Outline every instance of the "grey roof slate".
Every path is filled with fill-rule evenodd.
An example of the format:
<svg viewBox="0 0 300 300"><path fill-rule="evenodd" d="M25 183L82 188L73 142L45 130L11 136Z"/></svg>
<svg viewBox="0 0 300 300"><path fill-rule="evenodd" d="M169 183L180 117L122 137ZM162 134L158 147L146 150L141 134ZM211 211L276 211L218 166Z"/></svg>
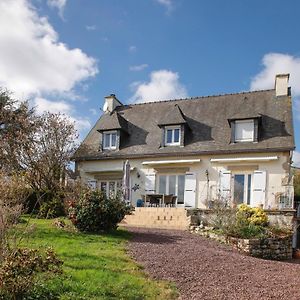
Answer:
<svg viewBox="0 0 300 300"><path fill-rule="evenodd" d="M119 129L127 132L127 127L128 129L127 122L117 111L113 111L112 113L108 113L103 115L101 118L101 122L97 128L98 132L110 130L115 130Z"/></svg>
<svg viewBox="0 0 300 300"><path fill-rule="evenodd" d="M214 153L230 153L276 151L285 151L294 149L293 125L292 120L292 104L291 97L275 97L275 89L270 90L202 97L137 104L130 104L117 107L114 113L102 115L74 155L75 160L119 158L163 156L181 156ZM175 146L161 147L161 130L159 126L165 118L170 122L172 116L168 113L173 110L176 104L180 109L189 129L185 135L185 147ZM237 115L253 117L260 115L259 142L230 143L231 131L228 120ZM122 124L117 124L116 118L120 122L119 116L126 121L128 135L123 137L122 146L118 151L102 151L100 146L101 142L101 135L97 130L112 129L112 127L121 128ZM178 117L177 113L174 118Z"/></svg>
<svg viewBox="0 0 300 300"><path fill-rule="evenodd" d="M166 115L164 115L158 123L159 126L168 125L173 125L177 124L177 125L186 123L186 121L185 117L178 104L174 104L172 107L171 104L167 112L166 111Z"/></svg>

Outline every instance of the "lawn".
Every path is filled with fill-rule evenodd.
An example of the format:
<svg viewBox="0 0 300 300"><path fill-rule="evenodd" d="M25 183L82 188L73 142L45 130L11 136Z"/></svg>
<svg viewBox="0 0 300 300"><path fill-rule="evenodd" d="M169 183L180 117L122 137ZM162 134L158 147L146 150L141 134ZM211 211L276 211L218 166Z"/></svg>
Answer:
<svg viewBox="0 0 300 300"><path fill-rule="evenodd" d="M174 286L166 282L150 280L143 271L126 253L126 244L131 236L127 231L120 229L110 233L97 235L77 233L70 230L60 229L55 227L52 220L31 219L30 223L34 228L26 237L22 242L23 246L35 248L43 248L49 246L53 247L61 260L65 261L63 265L64 273L61 277L47 284L46 288L56 293L60 293L60 299L168 299L172 299L176 298L176 292Z"/></svg>

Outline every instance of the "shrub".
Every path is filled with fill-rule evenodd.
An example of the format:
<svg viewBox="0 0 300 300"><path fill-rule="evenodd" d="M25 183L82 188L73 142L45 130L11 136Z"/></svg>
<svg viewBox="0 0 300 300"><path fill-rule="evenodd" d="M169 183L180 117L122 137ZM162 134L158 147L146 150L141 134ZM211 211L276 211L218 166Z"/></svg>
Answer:
<svg viewBox="0 0 300 300"><path fill-rule="evenodd" d="M266 214L262 208L255 207L253 208L245 204L242 204L238 206L237 214L237 218L238 222L243 220L249 224L255 225L258 226L267 226L268 222L268 218Z"/></svg>
<svg viewBox="0 0 300 300"><path fill-rule="evenodd" d="M16 249L7 255L0 266L0 295L6 299L23 299L26 294L30 293L37 285L39 281L43 281L50 278L56 274L61 274L62 261L58 259L55 253L50 249L48 249L43 253L38 250L25 248L21 249Z"/></svg>
<svg viewBox="0 0 300 300"><path fill-rule="evenodd" d="M38 216L41 218L51 219L54 218L60 217L65 215L63 200L57 197L55 197L51 199L51 200L43 202L40 207L39 210Z"/></svg>
<svg viewBox="0 0 300 300"><path fill-rule="evenodd" d="M93 191L89 190L85 190L81 195L79 201L70 201L69 216L74 225L81 231L86 232L98 232L102 230L107 231L116 228L118 223L123 219L128 210L125 203L118 198L120 197L111 197L107 198L105 194L98 190Z"/></svg>

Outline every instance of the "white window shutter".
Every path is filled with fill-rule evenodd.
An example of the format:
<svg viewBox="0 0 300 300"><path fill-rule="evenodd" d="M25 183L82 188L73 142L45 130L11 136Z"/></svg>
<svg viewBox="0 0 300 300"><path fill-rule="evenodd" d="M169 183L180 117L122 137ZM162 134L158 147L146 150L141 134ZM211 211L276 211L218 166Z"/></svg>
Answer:
<svg viewBox="0 0 300 300"><path fill-rule="evenodd" d="M148 194L154 194L155 192L155 173L149 173L145 175L145 193Z"/></svg>
<svg viewBox="0 0 300 300"><path fill-rule="evenodd" d="M220 177L220 190L219 188L221 199L225 201L229 201L231 198L231 171L225 170L224 171L220 171L219 175Z"/></svg>
<svg viewBox="0 0 300 300"><path fill-rule="evenodd" d="M195 208L196 204L196 175L193 173L188 172L185 176L185 183L184 202L186 207L190 207Z"/></svg>
<svg viewBox="0 0 300 300"><path fill-rule="evenodd" d="M262 204L264 205L265 204L266 184L266 171L256 170L258 171L254 171L253 178L251 203L251 206L256 207L257 207Z"/></svg>

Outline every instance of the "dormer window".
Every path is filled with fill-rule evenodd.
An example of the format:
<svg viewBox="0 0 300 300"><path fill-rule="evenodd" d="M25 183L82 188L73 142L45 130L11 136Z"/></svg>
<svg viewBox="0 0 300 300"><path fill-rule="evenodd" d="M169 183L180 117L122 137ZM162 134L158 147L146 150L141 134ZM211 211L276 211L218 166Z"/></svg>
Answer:
<svg viewBox="0 0 300 300"><path fill-rule="evenodd" d="M234 141L237 142L252 142L254 141L255 131L254 121L253 119L249 119L247 120L236 120L235 123L235 128Z"/></svg>
<svg viewBox="0 0 300 300"><path fill-rule="evenodd" d="M180 145L181 127L179 126L166 126L165 129L165 145L168 146L175 146Z"/></svg>
<svg viewBox="0 0 300 300"><path fill-rule="evenodd" d="M108 132L104 132L103 135L103 149L109 149L113 150L116 149L117 145L117 131L110 131Z"/></svg>

